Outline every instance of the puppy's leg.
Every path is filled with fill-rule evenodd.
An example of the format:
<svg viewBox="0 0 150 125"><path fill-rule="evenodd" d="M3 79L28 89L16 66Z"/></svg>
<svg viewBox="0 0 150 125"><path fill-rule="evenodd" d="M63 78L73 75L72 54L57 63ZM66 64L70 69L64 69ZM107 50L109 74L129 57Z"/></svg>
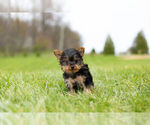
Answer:
<svg viewBox="0 0 150 125"><path fill-rule="evenodd" d="M73 86L74 80L70 78L66 79L64 79L65 82L68 89L69 95L73 95L74 91Z"/></svg>
<svg viewBox="0 0 150 125"><path fill-rule="evenodd" d="M95 87L92 85L88 86L84 86L84 89L83 89L85 93L87 93L91 94L91 90Z"/></svg>
<svg viewBox="0 0 150 125"><path fill-rule="evenodd" d="M73 95L74 91L74 89L72 88L67 89L69 90L69 95Z"/></svg>
<svg viewBox="0 0 150 125"><path fill-rule="evenodd" d="M71 83L68 81L66 81L66 84L68 89L69 95L73 95L74 91L72 83Z"/></svg>
<svg viewBox="0 0 150 125"><path fill-rule="evenodd" d="M83 90L84 92L88 94L91 94L91 90L85 86L84 85Z"/></svg>

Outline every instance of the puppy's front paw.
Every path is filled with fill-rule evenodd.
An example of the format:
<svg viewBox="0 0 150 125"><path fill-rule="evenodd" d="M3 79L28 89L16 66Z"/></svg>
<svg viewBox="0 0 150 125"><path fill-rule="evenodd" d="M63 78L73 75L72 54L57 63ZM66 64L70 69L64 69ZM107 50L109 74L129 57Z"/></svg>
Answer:
<svg viewBox="0 0 150 125"><path fill-rule="evenodd" d="M88 94L91 94L91 90L87 88L84 88L84 92Z"/></svg>
<svg viewBox="0 0 150 125"><path fill-rule="evenodd" d="M72 90L67 93L71 96L74 94L74 91Z"/></svg>

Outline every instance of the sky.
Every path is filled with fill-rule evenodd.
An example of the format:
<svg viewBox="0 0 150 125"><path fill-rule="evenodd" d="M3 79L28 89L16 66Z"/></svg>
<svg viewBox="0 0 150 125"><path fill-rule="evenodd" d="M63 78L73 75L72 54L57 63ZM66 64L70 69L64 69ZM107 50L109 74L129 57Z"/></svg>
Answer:
<svg viewBox="0 0 150 125"><path fill-rule="evenodd" d="M149 49L150 47L150 0L53 0L56 2L61 2L63 6L63 13L64 17L63 20L69 24L75 31L79 32L82 38L83 46L85 47L86 51L86 52L90 52L92 48L95 48L97 52L99 52L103 51L105 41L107 36L111 35L113 42L114 40L115 50L118 55L120 52L124 52L128 50L128 49L132 44L134 39L139 31L143 31L148 43ZM32 8L31 4L28 4L32 1L28 0L24 0L24 1L17 0L19 2L15 2L16 0L11 0L13 4L17 3L23 7L21 8ZM27 17L25 18L28 18L28 14Z"/></svg>

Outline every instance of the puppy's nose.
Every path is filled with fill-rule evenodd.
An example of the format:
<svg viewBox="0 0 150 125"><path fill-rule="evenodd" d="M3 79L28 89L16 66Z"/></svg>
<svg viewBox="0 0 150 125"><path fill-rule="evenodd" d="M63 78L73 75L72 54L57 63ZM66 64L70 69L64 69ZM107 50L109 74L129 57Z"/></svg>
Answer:
<svg viewBox="0 0 150 125"><path fill-rule="evenodd" d="M72 71L74 68L74 66L72 64L71 67Z"/></svg>

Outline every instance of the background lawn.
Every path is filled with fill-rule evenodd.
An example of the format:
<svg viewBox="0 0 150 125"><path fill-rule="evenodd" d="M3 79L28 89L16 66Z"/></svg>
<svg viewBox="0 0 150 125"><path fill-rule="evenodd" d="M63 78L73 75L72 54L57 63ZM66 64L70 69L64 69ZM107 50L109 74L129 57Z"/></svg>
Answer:
<svg viewBox="0 0 150 125"><path fill-rule="evenodd" d="M150 59L140 60L123 60L117 57L109 56L100 56L96 55L92 56L87 54L84 58L85 63L89 64L90 70L94 78L95 88L90 96L84 93L74 94L73 96L69 96L62 77L62 72L56 59L53 55L44 55L40 57L31 56L25 57L20 56L12 57L0 57L0 111L3 112L149 112L150 110Z"/></svg>

